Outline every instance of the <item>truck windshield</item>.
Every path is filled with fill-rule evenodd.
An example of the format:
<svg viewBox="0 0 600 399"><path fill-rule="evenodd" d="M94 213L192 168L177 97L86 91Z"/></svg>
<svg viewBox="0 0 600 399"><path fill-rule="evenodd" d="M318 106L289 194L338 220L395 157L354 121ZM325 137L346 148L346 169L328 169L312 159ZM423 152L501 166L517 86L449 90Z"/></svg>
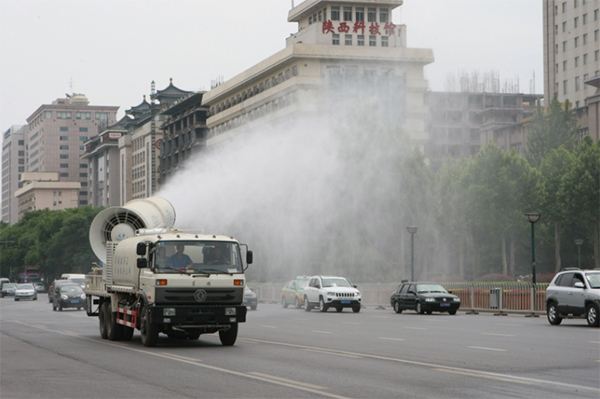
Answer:
<svg viewBox="0 0 600 399"><path fill-rule="evenodd" d="M236 242L212 241L162 241L157 243L152 254L154 270L161 273L242 273L242 265L239 246Z"/></svg>

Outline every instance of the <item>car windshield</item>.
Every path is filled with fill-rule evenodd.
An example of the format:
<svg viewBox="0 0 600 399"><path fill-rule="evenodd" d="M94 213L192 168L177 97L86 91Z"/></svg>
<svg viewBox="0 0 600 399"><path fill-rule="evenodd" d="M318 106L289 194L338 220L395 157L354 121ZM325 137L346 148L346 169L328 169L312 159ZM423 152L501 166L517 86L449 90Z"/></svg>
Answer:
<svg viewBox="0 0 600 399"><path fill-rule="evenodd" d="M323 287L351 287L351 286L347 280L343 278L323 278Z"/></svg>
<svg viewBox="0 0 600 399"><path fill-rule="evenodd" d="M60 288L60 292L61 294L74 295L79 294L79 295L83 293L83 291L80 286L76 285L69 285L65 286L61 286Z"/></svg>
<svg viewBox="0 0 600 399"><path fill-rule="evenodd" d="M210 241L163 241L157 243L152 253L152 263L155 271L162 273L240 273L243 269L239 246L236 242Z"/></svg>
<svg viewBox="0 0 600 399"><path fill-rule="evenodd" d="M438 284L418 284L417 287L417 292L420 293L447 293L446 289L440 285Z"/></svg>
<svg viewBox="0 0 600 399"><path fill-rule="evenodd" d="M26 283L28 284L18 284L16 287L16 289L27 289L32 290L34 289L33 284Z"/></svg>
<svg viewBox="0 0 600 399"><path fill-rule="evenodd" d="M600 288L600 273L587 273L586 276L587 279L590 286L590 287L595 289Z"/></svg>

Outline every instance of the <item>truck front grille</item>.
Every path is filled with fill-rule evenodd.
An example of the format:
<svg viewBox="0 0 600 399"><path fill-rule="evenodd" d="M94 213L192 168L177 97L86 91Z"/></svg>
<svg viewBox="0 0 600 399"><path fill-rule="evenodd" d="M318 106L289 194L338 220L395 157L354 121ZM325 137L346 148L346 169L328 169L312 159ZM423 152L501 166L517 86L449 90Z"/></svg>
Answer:
<svg viewBox="0 0 600 399"><path fill-rule="evenodd" d="M156 303L159 304L238 304L242 303L243 295L243 288L160 288L156 287ZM199 290L204 290L206 294L203 301L199 302L195 299L200 296L194 294Z"/></svg>

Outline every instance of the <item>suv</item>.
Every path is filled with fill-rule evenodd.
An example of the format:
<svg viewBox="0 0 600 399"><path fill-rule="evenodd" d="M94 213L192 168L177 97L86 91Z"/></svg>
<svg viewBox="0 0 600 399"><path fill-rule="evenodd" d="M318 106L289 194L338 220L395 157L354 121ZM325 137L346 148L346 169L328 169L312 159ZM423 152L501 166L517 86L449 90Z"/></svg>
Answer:
<svg viewBox="0 0 600 399"><path fill-rule="evenodd" d="M554 277L546 291L546 301L547 317L550 324L555 325L560 324L564 316L570 315L577 316L585 316L588 325L595 327L600 326L600 270L593 270L568 269L560 272Z"/></svg>
<svg viewBox="0 0 600 399"><path fill-rule="evenodd" d="M337 312L342 312L343 308L349 307L356 313L360 312L361 306L361 295L359 290L344 277L326 276L313 276L304 290L304 307L307 312L316 306L322 312L326 312L330 307L335 308Z"/></svg>

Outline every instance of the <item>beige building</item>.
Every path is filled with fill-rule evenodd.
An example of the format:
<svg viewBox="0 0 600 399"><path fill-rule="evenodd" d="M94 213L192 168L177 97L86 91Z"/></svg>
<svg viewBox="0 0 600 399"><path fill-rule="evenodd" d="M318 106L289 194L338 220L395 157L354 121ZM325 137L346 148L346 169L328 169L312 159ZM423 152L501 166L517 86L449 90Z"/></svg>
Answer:
<svg viewBox="0 0 600 399"><path fill-rule="evenodd" d="M267 116L270 121L283 120L291 115L298 117L298 110L308 108L310 112L319 112L322 108L318 103L323 92L334 93L355 89L357 102L365 92L358 92L358 84L364 84L363 89L368 89L366 82L375 82L370 86L382 88L379 99L383 98L397 105L396 121L401 129L407 132L416 144L422 147L426 141L424 96L427 85L422 68L433 61L433 52L429 49L414 49L406 47L406 27L392 23L392 10L401 5L403 0L307 0L290 9L288 21L298 23L298 31L287 38L286 47L270 57L209 91L204 95L203 104L209 108L207 146L213 145L223 140L230 134L235 134L237 128L248 125Z"/></svg>
<svg viewBox="0 0 600 399"><path fill-rule="evenodd" d="M595 94L595 88L584 83L600 75L600 0L544 0L544 89L546 105L555 97L562 102L567 100L576 108L585 107L587 98Z"/></svg>
<svg viewBox="0 0 600 399"><path fill-rule="evenodd" d="M2 161L2 208L1 221L10 224L16 223L18 218L18 205L14 193L19 187L19 180L21 175L25 170L26 157L25 146L25 132L28 126L13 126L3 133Z"/></svg>
<svg viewBox="0 0 600 399"><path fill-rule="evenodd" d="M22 187L15 192L15 196L18 204L18 221L28 212L42 209L59 210L71 208L77 208L79 205L79 194L81 187L80 181L60 181L58 172L41 172L29 173L25 172L21 176Z"/></svg>
<svg viewBox="0 0 600 399"><path fill-rule="evenodd" d="M43 104L27 118L28 126L25 143L28 158L25 170L29 172L57 172L61 181L79 181L83 189L79 194L79 205L88 205L88 193L87 189L88 179L88 165L86 159L80 159L85 149L84 144L89 138L95 136L102 130L115 122L118 107L112 106L91 106L84 94L74 94L65 98L56 99L52 104Z"/></svg>

